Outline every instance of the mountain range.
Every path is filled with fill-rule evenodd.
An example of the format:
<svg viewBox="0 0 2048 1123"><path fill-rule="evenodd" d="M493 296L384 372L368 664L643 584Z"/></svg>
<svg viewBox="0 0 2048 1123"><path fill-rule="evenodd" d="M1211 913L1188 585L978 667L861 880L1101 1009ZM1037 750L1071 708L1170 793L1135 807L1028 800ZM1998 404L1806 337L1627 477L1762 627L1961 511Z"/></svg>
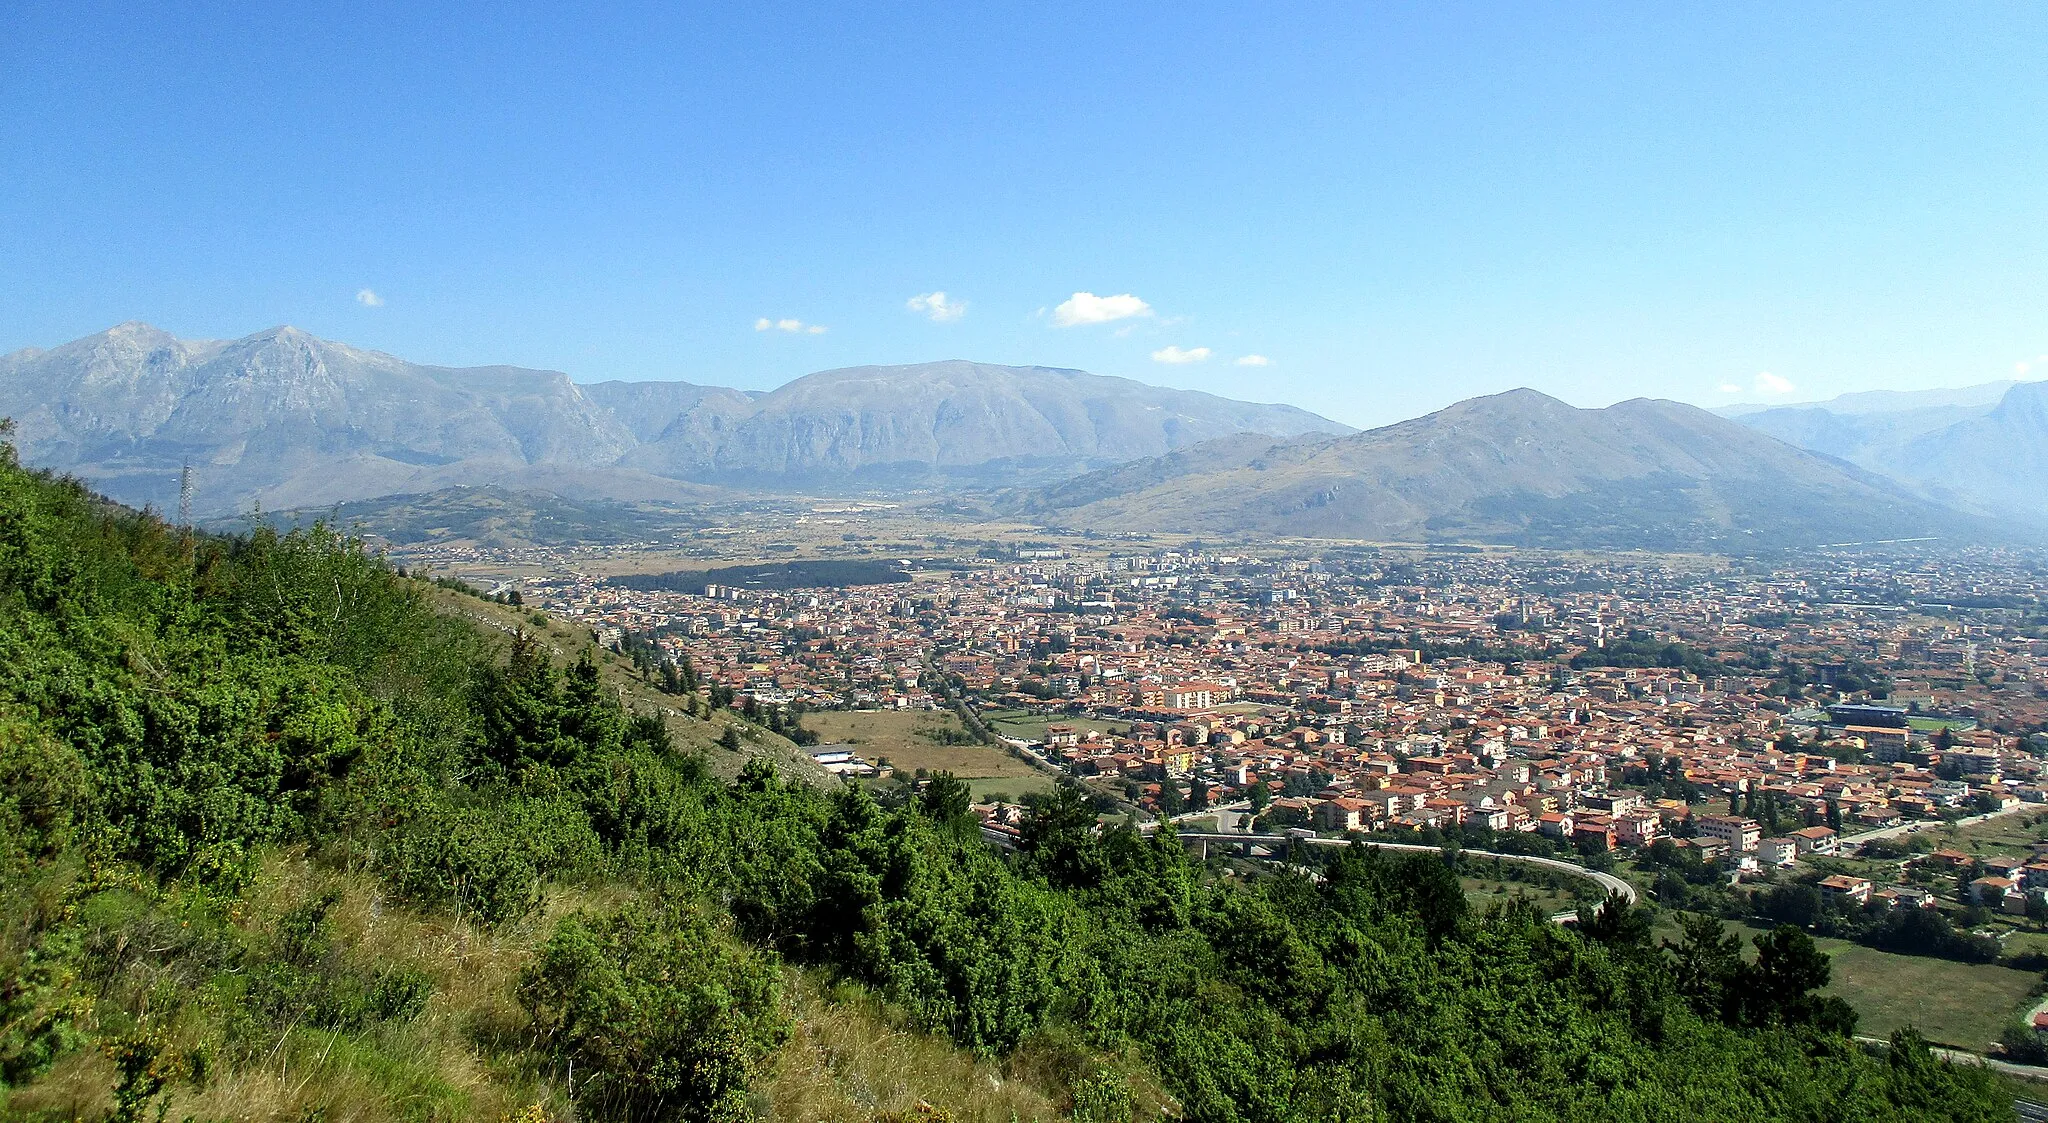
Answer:
<svg viewBox="0 0 2048 1123"><path fill-rule="evenodd" d="M1996 538L2000 530L1985 520L1946 508L1872 472L1792 445L1690 405L1641 398L1601 409L1579 409L1527 388L1461 402L1426 416L1357 434L1276 442L1237 436L1009 496L1010 508L1062 526L1400 541L1492 542L1554 547L1728 550L1926 537Z"/></svg>
<svg viewBox="0 0 2048 1123"><path fill-rule="evenodd" d="M184 464L196 470L199 516L330 507L396 496L427 497L387 506L418 522L479 505L479 532L525 534L592 521L577 504L611 504L596 521L625 534L670 512L782 493L974 491L1005 513L1072 528L1592 547L1725 550L1925 537L1995 540L2036 535L2048 473L2048 383L1998 384L1955 391L1853 395L1827 403L1721 414L1648 398L1583 410L1527 389L1464 401L1429 415L1362 433L1293 406L1254 404L1067 369L952 361L825 370L764 392L678 381L574 383L565 373L505 366L457 368L418 364L281 327L232 341L188 341L134 322L49 350L0 355L0 416L12 417L24 461L77 474L120 501L171 508Z"/></svg>
<svg viewBox="0 0 2048 1123"><path fill-rule="evenodd" d="M575 384L563 373L504 366L457 368L422 365L281 327L232 341L185 341L145 324L129 323L58 347L0 355L0 416L13 417L24 461L81 475L118 500L166 509L177 500L178 476L187 463L197 472L196 512L305 507L457 486L492 485L572 496L689 502L707 496L706 484L821 489L1051 479L1252 429L1275 436L1348 432L1350 428L1291 406L1254 404L1059 368L998 366L959 361L821 371L765 393L677 382Z"/></svg>

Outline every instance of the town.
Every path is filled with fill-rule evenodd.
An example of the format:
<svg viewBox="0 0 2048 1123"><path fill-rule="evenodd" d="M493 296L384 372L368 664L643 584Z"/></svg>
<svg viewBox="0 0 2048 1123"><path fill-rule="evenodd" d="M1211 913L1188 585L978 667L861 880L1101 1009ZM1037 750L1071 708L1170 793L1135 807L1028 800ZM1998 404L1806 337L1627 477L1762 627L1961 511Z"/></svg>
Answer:
<svg viewBox="0 0 2048 1123"><path fill-rule="evenodd" d="M595 626L604 637L645 636L700 677L762 707L933 711L964 702L972 714L1037 714L1045 721L1012 747L1152 817L1237 807L1244 821L1330 832L1464 828L1538 835L1585 853L1646 847L1660 838L1738 875L1836 853L1845 841L1901 835L1916 824L2048 803L2038 756L2048 711L2039 573L1997 551L1814 555L1795 562L1714 563L1640 555L1582 559L1505 551L1349 548L1307 560L1220 552L1197 545L1151 552L1083 554L1055 546L1018 547L1006 561L959 558L912 562L889 583L837 588L756 588L711 582L694 591L645 590L572 574L522 582L527 602ZM1980 883L1996 907L2023 912L2028 871L2014 868ZM1843 879L1824 888L1856 897L1912 891ZM867 771L874 763L842 750L836 766ZM2045 865L2033 873L2035 896L2048 891Z"/></svg>

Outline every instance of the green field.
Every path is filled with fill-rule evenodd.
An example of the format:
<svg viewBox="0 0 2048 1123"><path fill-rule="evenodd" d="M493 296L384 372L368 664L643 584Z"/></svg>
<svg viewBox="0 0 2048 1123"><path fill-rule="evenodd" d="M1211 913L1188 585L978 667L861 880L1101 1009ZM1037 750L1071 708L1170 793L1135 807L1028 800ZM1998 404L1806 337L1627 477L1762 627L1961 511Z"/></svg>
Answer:
<svg viewBox="0 0 2048 1123"><path fill-rule="evenodd" d="M1929 957L1894 954L1831 938L1816 938L1815 945L1830 957L1833 977L1825 992L1845 999L1859 1014L1858 1034L1883 1038L1896 1029L1911 1025L1931 1041L1981 1053L2033 1004L2040 974L1992 964L1969 964ZM1728 920L1724 927L1749 941L1767 930L1761 926ZM1677 932L1668 912L1659 917L1658 937L1676 940Z"/></svg>
<svg viewBox="0 0 2048 1123"><path fill-rule="evenodd" d="M1490 905L1501 904L1520 899L1531 903L1546 916L1577 908L1579 903L1569 891L1513 882L1471 877L1460 877L1467 901L1475 911L1484 912Z"/></svg>
<svg viewBox="0 0 2048 1123"><path fill-rule="evenodd" d="M2033 1002L2033 992L2041 977L2035 973L1992 964L1966 964L1926 957L1898 955L1836 940L1819 940L1820 947L1832 957L1833 979L1827 991L1848 1001L1861 1015L1859 1033L1884 1037L1897 1028L1910 1025L1932 1040L1979 1052L1987 1048L2007 1025L2018 1019Z"/></svg>
<svg viewBox="0 0 2048 1123"><path fill-rule="evenodd" d="M1002 802L1015 802L1028 794L1051 789L1057 781L1052 775L1042 772L1035 772L1030 775L970 779L969 784L973 797L978 801L986 801L993 797L1002 797Z"/></svg>
<svg viewBox="0 0 2048 1123"><path fill-rule="evenodd" d="M1926 733L1933 733L1946 728L1960 731L1975 728L1975 720L1959 719L1950 719L1914 716L1905 718L1907 726L1916 731Z"/></svg>

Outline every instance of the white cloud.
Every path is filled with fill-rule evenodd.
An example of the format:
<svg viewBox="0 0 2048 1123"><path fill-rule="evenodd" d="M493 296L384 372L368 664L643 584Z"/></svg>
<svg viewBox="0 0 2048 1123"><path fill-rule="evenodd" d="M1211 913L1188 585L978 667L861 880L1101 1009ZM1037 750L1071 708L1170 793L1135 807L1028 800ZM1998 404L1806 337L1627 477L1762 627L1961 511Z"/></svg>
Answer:
<svg viewBox="0 0 2048 1123"><path fill-rule="evenodd" d="M1106 323L1138 316L1151 315L1152 309L1146 302L1131 294L1101 296L1088 292L1077 292L1053 309L1053 318L1056 325L1063 327Z"/></svg>
<svg viewBox="0 0 2048 1123"><path fill-rule="evenodd" d="M1151 358L1157 362L1172 364L1186 364L1206 361L1211 355L1211 349L1207 347L1198 347L1186 349L1171 345L1151 353Z"/></svg>
<svg viewBox="0 0 2048 1123"><path fill-rule="evenodd" d="M1234 365L1252 367L1265 367L1271 365L1272 360L1264 355L1256 354L1247 354L1234 360Z"/></svg>
<svg viewBox="0 0 2048 1123"><path fill-rule="evenodd" d="M909 310L925 315L933 321L943 323L957 321L965 316L968 306L967 302L952 299L942 290L914 296L905 303Z"/></svg>
<svg viewBox="0 0 2048 1123"><path fill-rule="evenodd" d="M1758 373L1754 381L1754 389L1756 393L1771 396L1778 396L1795 392L1796 386L1786 378L1765 371Z"/></svg>
<svg viewBox="0 0 2048 1123"><path fill-rule="evenodd" d="M2028 374L2031 368L2031 364L2026 360L2016 361L2013 368L2016 375L2023 377Z"/></svg>
<svg viewBox="0 0 2048 1123"><path fill-rule="evenodd" d="M382 307L385 302L381 296L370 288L364 287L355 294L355 301L366 307Z"/></svg>
<svg viewBox="0 0 2048 1123"><path fill-rule="evenodd" d="M805 334L816 335L823 334L828 330L824 325L806 324L795 318L784 318L772 320L765 317L756 319L753 329L760 333L772 330L793 334Z"/></svg>
<svg viewBox="0 0 2048 1123"><path fill-rule="evenodd" d="M1725 394L1737 394L1741 393L1743 389L1740 385L1732 383L1723 383L1718 386L1719 392Z"/></svg>

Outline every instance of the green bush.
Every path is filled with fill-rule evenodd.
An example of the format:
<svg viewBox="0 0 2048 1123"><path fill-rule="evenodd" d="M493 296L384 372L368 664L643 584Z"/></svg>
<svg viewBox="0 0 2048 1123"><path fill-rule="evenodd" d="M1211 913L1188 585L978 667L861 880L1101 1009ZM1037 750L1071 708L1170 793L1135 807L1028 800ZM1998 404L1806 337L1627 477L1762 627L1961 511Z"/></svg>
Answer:
<svg viewBox="0 0 2048 1123"><path fill-rule="evenodd" d="M1131 1095L1127 1081L1119 1074L1104 1070L1078 1081L1073 1087L1071 1117L1074 1123L1131 1123L1132 1113Z"/></svg>
<svg viewBox="0 0 2048 1123"><path fill-rule="evenodd" d="M722 1121L747 1119L747 1093L760 1063L787 1035L775 963L723 934L699 912L682 907L649 911L634 907L603 917L574 916L564 920L521 976L517 996L532 1017L541 1046L562 1063L565 1080L573 1070L575 1101L592 1119Z"/></svg>

